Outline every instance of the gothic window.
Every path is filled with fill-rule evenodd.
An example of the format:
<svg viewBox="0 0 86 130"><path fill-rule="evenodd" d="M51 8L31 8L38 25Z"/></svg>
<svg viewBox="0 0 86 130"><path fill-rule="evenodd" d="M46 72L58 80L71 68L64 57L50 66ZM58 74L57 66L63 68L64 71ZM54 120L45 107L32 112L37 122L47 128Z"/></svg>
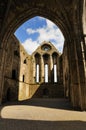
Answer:
<svg viewBox="0 0 86 130"><path fill-rule="evenodd" d="M57 81L57 66L58 65L54 64L54 83L58 82Z"/></svg>
<svg viewBox="0 0 86 130"><path fill-rule="evenodd" d="M48 64L45 64L44 68L45 72L45 83L48 83Z"/></svg>
<svg viewBox="0 0 86 130"><path fill-rule="evenodd" d="M37 64L36 67L36 81L38 84L39 80L39 64Z"/></svg>
<svg viewBox="0 0 86 130"><path fill-rule="evenodd" d="M40 55L41 54L37 53L35 55L35 62L36 68L35 66L35 71L36 77L35 75L36 79L36 83L39 83L40 81Z"/></svg>
<svg viewBox="0 0 86 130"><path fill-rule="evenodd" d="M19 57L19 53L16 49L14 52L14 55Z"/></svg>
<svg viewBox="0 0 86 130"><path fill-rule="evenodd" d="M58 55L55 51L52 55L53 61L53 74L54 78L53 76L54 79L54 83L57 83L57 79L58 81L57 76L57 59Z"/></svg>
<svg viewBox="0 0 86 130"><path fill-rule="evenodd" d="M27 60L26 62L26 58L24 61L24 64L26 64Z"/></svg>
<svg viewBox="0 0 86 130"><path fill-rule="evenodd" d="M16 79L16 70L14 68L12 71L12 79Z"/></svg>
<svg viewBox="0 0 86 130"><path fill-rule="evenodd" d="M25 75L23 75L22 80L24 83L25 79Z"/></svg>
<svg viewBox="0 0 86 130"><path fill-rule="evenodd" d="M51 50L51 46L49 45L45 44L42 46L42 50L47 51Z"/></svg>

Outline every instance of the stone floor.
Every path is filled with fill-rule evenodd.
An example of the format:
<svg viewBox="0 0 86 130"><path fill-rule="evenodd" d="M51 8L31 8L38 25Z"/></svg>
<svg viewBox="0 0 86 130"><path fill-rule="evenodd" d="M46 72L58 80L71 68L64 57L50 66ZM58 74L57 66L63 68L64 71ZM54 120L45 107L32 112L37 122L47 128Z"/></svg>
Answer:
<svg viewBox="0 0 86 130"><path fill-rule="evenodd" d="M14 102L3 104L4 105L0 107L0 130L86 130L86 112L77 111L73 110L71 106L68 101L69 100L63 99L31 99L26 101L20 102Z"/></svg>

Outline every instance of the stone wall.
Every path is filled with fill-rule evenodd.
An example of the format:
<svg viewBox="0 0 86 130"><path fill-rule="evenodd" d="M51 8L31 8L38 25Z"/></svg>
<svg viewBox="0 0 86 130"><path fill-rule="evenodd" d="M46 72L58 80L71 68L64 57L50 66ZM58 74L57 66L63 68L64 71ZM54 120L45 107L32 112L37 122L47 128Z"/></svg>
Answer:
<svg viewBox="0 0 86 130"><path fill-rule="evenodd" d="M63 63L63 81L64 89L64 93L65 97L67 97L68 98L70 94L69 83L69 66L67 52L67 47L65 43L63 50L63 56L62 54Z"/></svg>
<svg viewBox="0 0 86 130"><path fill-rule="evenodd" d="M32 55L30 55L26 52L24 48L18 41L15 37L16 36L11 36L11 37L8 42L9 44L7 45L5 58L4 73L3 90L2 102L8 101L19 100L25 100L34 97L61 97L62 94L62 98L63 96L63 88L62 83L60 79L60 69L63 69L58 66L60 66L59 61L60 54L57 50L51 43L43 42ZM49 81L46 85L44 79L44 64L45 64L43 60L45 54L47 54L49 55L49 59L50 60L46 61L49 66L49 76L48 74ZM36 65L35 54L36 54L39 53L41 57L40 58L40 67L41 65L40 72L40 79L39 83L36 83ZM54 84L53 73L54 75L53 69L53 65L56 64L57 66L57 83ZM51 50L47 51L41 48L46 46L45 45L51 48L49 49ZM53 59L53 54L56 54L55 59ZM48 92L49 94L50 95L46 95ZM44 94L42 93L45 93L45 95ZM61 90L61 93L60 92Z"/></svg>
<svg viewBox="0 0 86 130"><path fill-rule="evenodd" d="M4 102L8 100L11 101L15 100L19 100L26 99L28 96L29 98L29 88L28 90L29 82L30 73L29 75L30 66L29 68L30 57L26 52L23 47L15 37L16 36L11 36L11 37L8 42L9 43L6 49L5 61L4 68L4 76L3 87L3 91L2 102ZM27 91L26 93L24 92Z"/></svg>
<svg viewBox="0 0 86 130"><path fill-rule="evenodd" d="M30 93L30 98L60 98L64 97L64 92L63 85L58 83L56 84L52 84L54 83L48 84L43 83L41 84L30 84L29 87L29 93L30 91L29 95Z"/></svg>
<svg viewBox="0 0 86 130"><path fill-rule="evenodd" d="M6 101L7 100L14 100L16 99L17 101L18 95L18 82L19 78L20 64L20 56L19 54L20 50L20 46L18 42L14 36L13 36L9 39L8 43L9 43L6 48L5 56L4 71L4 76L3 87L3 91L2 102Z"/></svg>
<svg viewBox="0 0 86 130"><path fill-rule="evenodd" d="M21 100L19 101L24 100L25 100L30 98L30 95L29 84L21 82L19 82L19 87L18 100Z"/></svg>
<svg viewBox="0 0 86 130"><path fill-rule="evenodd" d="M32 83L34 84L36 81L36 64L38 64L40 65L40 72L39 77L40 75L40 81L38 82L43 83L45 82L44 77L44 70L45 72L44 68L45 66L43 65L47 64L48 66L48 75L49 73L48 78L48 82L50 83L54 83L54 64L55 64L57 68L56 67L57 71L56 69L57 75L57 82L60 82L60 66L59 59L61 54L59 52L51 42L47 42L46 41L42 42L40 46L33 52L32 56L32 60L33 70L32 69L33 74L33 76L32 74L33 79ZM40 61L37 61L39 63L36 63L36 61L35 55L39 55L39 57L37 59ZM49 50L45 50L47 45L49 47L51 48ZM55 55L55 60L53 59L53 55ZM48 58L46 61L46 57L48 56Z"/></svg>

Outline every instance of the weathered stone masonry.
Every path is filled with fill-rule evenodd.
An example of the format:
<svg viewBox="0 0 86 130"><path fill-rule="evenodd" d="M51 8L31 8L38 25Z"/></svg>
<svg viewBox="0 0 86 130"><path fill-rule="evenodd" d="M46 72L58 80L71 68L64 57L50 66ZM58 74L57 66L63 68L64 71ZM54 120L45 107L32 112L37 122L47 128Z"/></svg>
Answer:
<svg viewBox="0 0 86 130"><path fill-rule="evenodd" d="M53 21L61 30L65 38L66 47L67 47L68 70L67 74L70 75L68 77L69 90L67 89L68 90L70 94L68 94L65 96L69 95L71 103L72 103L73 107L78 108L76 107L83 109L81 110L86 110L86 0L76 0L78 1L72 0L47 0L47 3L46 0L41 1L41 0L31 0L20 0L16 1L6 0L5 1L1 0L0 3L0 104L2 101L3 94L3 88L6 83L4 84L5 79L6 81L5 73L6 67L5 69L5 64L6 58L9 53L7 50L7 46L11 46L7 44L11 43L8 41L12 38L11 37L15 31L22 23L26 21L26 20L38 15L49 19ZM11 67L15 68L19 66L16 65L15 67L11 65ZM10 70L9 72L9 78L10 76ZM9 59L11 62L11 57ZM65 64L65 68L66 70L66 66ZM9 67L7 67L8 69L9 71ZM65 72L63 69L63 73ZM15 73L14 70L13 73ZM65 75L67 75L66 74L62 74ZM12 61L15 62L17 61ZM63 78L64 80L64 75ZM9 95L8 98L9 100Z"/></svg>

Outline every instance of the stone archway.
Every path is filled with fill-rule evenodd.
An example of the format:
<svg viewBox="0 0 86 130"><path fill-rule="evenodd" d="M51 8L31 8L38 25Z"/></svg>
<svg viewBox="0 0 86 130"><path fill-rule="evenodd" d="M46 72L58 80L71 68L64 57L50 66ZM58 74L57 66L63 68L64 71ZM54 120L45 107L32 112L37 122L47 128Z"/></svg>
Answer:
<svg viewBox="0 0 86 130"><path fill-rule="evenodd" d="M69 1L65 2L55 0L46 2L45 0L43 2L34 0L33 3L31 1L27 2L27 0L26 1L22 1L22 5L21 2L10 2L8 7L8 11L6 15L5 19L7 19L7 23L4 26L2 30L2 35L1 33L2 39L1 38L2 44L1 43L2 52L2 56L1 61L4 65L5 57L5 53L7 44L10 37L19 26L28 19L29 19L37 15L47 18L53 21L61 30L65 38L65 43L68 49L67 50L68 60L69 64L70 78L71 99L71 101L74 107L79 107L82 109L86 109L86 101L85 92L82 87L84 86L84 90L86 90L85 87L85 81L83 86L82 82L82 78L81 80L80 75L81 73L84 78L84 74L80 70L80 63L83 65L81 62L77 62L77 59L81 58L81 61L83 61L82 56L78 54L80 51L82 54L81 49L80 41L81 43L82 31L81 33L78 29L78 27L81 22L76 22L77 18L79 19L81 15L80 12L77 11L79 8L80 3L79 0L76 2L68 0ZM2 73L1 77L2 81L1 86L1 93L3 89L4 70L5 69L4 66L1 69L1 73ZM74 68L76 68L75 72L74 69ZM83 72L84 70L82 66ZM81 36L80 38L77 37ZM57 7L58 4L58 9ZM69 13L70 10L70 15ZM78 45L78 50L77 48ZM72 8L72 12L71 10ZM83 95L84 93L84 97ZM80 27L81 29L81 26Z"/></svg>

